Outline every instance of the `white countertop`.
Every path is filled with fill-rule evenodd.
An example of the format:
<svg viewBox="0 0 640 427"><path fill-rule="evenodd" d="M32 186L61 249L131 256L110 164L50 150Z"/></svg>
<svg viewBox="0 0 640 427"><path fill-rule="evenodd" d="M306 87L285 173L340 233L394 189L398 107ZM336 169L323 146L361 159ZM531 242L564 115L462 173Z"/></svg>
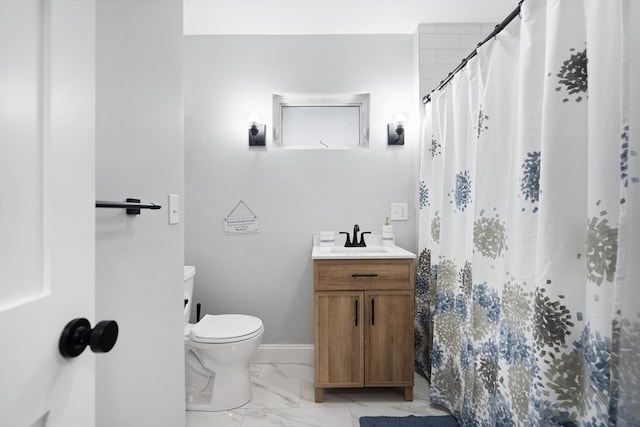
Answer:
<svg viewBox="0 0 640 427"><path fill-rule="evenodd" d="M416 255L398 246L383 246L379 244L380 241L379 236L374 235L366 236L372 242L365 247L344 247L343 244L334 246L321 246L317 235L313 235L312 259L405 259L415 259Z"/></svg>

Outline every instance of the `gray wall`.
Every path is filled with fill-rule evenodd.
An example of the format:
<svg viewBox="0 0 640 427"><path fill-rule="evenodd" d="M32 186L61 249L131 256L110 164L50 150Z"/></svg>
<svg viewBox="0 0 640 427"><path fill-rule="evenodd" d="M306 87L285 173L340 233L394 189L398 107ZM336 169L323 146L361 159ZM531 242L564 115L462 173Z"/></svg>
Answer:
<svg viewBox="0 0 640 427"><path fill-rule="evenodd" d="M139 216L127 216L123 210L96 209L96 319L115 319L120 325L120 335L113 352L97 356L96 401L97 427L174 427L184 425L184 371L182 297L184 246L184 226L168 224L167 194L174 193L184 197L184 165L182 54L182 0L157 0L115 1L99 0L97 4L96 77L96 197L100 200L122 200L133 196L163 205L161 211L145 211Z"/></svg>
<svg viewBox="0 0 640 427"><path fill-rule="evenodd" d="M418 87L413 35L346 35L342 36L187 36L185 44L185 79L186 263L196 265L195 301L202 303L205 314L238 312L259 316L265 324L264 344L313 343L313 290L311 252L311 235L322 230L351 231L356 222L362 230L379 232L392 202L409 202L410 221L394 222L398 245L415 251L414 200L418 153L419 105L417 97ZM358 150L283 150L271 146L272 94L327 93L362 93L371 93L370 148ZM260 232L256 234L223 235L223 221L241 198L259 218ZM387 147L386 126L397 112L408 116L405 147ZM267 126L267 148L248 148L247 119L252 113L260 115Z"/></svg>

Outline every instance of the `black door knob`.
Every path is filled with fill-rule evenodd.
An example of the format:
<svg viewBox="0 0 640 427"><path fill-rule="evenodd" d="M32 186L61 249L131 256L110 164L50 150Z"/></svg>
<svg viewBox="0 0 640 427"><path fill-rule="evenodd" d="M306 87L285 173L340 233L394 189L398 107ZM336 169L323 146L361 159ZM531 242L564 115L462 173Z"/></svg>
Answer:
<svg viewBox="0 0 640 427"><path fill-rule="evenodd" d="M65 327L61 335L59 343L59 350L62 356L66 358L75 357L81 354L88 344L92 351L96 353L108 352L113 348L116 342L118 334L118 327L117 322L110 320L101 321L92 329L88 320L84 318L76 318L69 322Z"/></svg>

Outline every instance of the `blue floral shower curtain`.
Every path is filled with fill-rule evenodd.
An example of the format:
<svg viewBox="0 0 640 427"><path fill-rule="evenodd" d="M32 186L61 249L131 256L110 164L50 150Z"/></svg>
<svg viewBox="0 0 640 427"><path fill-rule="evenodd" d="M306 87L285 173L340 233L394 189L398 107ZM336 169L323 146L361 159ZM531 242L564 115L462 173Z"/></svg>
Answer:
<svg viewBox="0 0 640 427"><path fill-rule="evenodd" d="M419 195L419 255L416 288L416 366L431 380L431 400L450 408L462 425L505 426L517 425L640 426L640 155L640 30L640 0L524 0L520 15L506 29L478 49L478 53L427 106L423 129Z"/></svg>

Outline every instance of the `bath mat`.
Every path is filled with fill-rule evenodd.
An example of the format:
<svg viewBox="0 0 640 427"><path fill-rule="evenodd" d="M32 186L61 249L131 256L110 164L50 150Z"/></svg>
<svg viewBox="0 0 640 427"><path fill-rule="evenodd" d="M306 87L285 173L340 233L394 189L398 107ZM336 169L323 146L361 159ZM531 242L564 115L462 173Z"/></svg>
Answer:
<svg viewBox="0 0 640 427"><path fill-rule="evenodd" d="M385 416L379 417L373 417L367 416L359 418L360 427L459 427L459 424L453 416L415 416L411 415L406 417L389 417Z"/></svg>

